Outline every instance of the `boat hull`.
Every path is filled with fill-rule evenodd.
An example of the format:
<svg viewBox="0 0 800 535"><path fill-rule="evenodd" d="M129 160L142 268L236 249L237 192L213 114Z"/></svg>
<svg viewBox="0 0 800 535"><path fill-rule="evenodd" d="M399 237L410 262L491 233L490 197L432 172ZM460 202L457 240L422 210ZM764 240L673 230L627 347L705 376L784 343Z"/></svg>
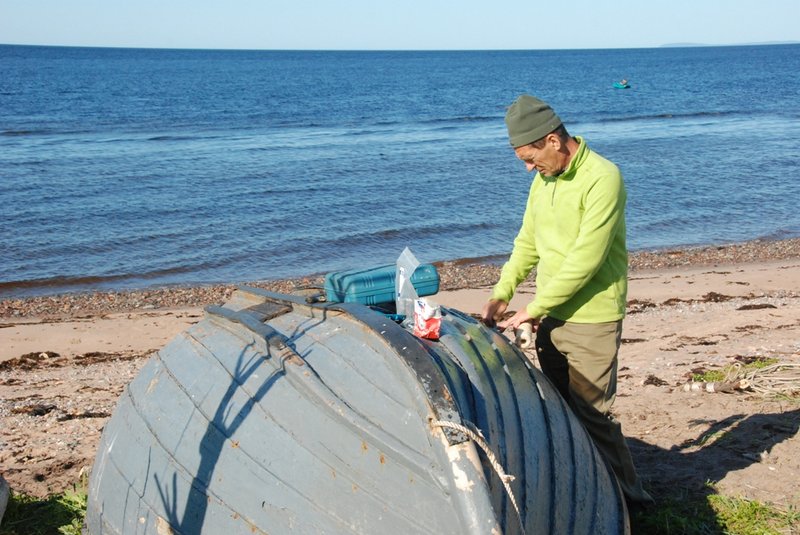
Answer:
<svg viewBox="0 0 800 535"><path fill-rule="evenodd" d="M126 389L103 433L90 481L86 531L91 535L131 533L406 533L523 533L623 533L628 530L624 500L617 483L584 431L552 386L506 338L456 310L445 310L439 341L421 340L380 313L360 304L309 304L305 298L242 288L222 307L210 307L205 318L157 352Z"/></svg>

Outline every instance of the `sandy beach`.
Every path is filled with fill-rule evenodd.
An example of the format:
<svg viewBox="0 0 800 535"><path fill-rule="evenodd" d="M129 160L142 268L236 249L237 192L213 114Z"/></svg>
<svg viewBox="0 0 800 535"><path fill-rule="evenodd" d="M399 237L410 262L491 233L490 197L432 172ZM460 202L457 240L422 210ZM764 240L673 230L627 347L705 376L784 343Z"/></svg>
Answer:
<svg viewBox="0 0 800 535"><path fill-rule="evenodd" d="M615 415L621 422L646 487L659 499L678 499L687 493L707 492L760 500L784 508L800 506L800 438L800 241L785 240L632 254L628 314L625 320ZM233 285L198 288L168 288L130 292L104 292L0 300L0 469L14 491L43 496L69 488L92 465L100 433L122 390L150 356L174 336L203 317L203 306L225 302L233 290ZM442 291L433 299L442 305L477 314L499 274L499 265L465 261L439 263ZM757 362L771 365L751 378L749 387L725 392L706 392L703 385L688 387L693 375L712 370L727 370L732 384L734 367ZM318 278L255 284L280 291L321 282ZM523 306L535 291L530 281L521 287L510 308Z"/></svg>

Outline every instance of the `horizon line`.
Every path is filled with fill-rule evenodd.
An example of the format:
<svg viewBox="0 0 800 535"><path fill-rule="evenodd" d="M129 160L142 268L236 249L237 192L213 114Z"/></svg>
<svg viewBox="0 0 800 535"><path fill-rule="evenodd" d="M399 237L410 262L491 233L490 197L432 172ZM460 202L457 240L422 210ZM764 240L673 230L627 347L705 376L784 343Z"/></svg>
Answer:
<svg viewBox="0 0 800 535"><path fill-rule="evenodd" d="M233 47L223 48L195 47L132 46L118 45L73 45L51 44L9 43L0 43L1 46L73 48L140 50L209 51L273 52L506 52L529 51L568 51L591 50L632 50L674 48L703 48L726 47L798 45L800 41L769 41L765 42L733 43L723 44L691 43L668 43L650 46L610 47L542 48L432 48L428 49L398 48L329 48L325 49L309 48L237 48Z"/></svg>

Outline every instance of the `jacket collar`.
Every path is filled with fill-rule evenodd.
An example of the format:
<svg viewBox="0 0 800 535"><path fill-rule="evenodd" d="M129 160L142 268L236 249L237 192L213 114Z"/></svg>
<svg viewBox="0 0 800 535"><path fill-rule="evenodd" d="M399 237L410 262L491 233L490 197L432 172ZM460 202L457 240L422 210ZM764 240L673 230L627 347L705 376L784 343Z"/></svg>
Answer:
<svg viewBox="0 0 800 535"><path fill-rule="evenodd" d="M581 136L574 136L577 141L578 141L579 145L578 149L565 170L555 178L564 179L566 180L571 179L586 159L589 153L589 150L585 141Z"/></svg>
<svg viewBox="0 0 800 535"><path fill-rule="evenodd" d="M575 154L564 171L560 174L555 176L548 176L538 173L538 174L545 182L552 182L559 179L568 180L572 179L579 168L586 159L590 151L587 146L583 138L579 136L574 136L578 142L579 146Z"/></svg>

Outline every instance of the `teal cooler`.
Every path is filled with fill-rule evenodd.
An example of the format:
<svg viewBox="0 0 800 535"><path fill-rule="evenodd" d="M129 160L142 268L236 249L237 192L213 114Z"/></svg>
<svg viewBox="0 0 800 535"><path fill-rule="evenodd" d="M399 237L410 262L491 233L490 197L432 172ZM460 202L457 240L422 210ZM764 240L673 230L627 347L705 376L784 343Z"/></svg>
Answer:
<svg viewBox="0 0 800 535"><path fill-rule="evenodd" d="M395 302L395 288L396 266L392 264L369 269L349 270L330 273L326 275L324 286L325 294L327 302L356 302L368 305L376 305ZM439 276L435 266L431 264L420 264L411 277L411 281L419 297L436 294L439 288Z"/></svg>

